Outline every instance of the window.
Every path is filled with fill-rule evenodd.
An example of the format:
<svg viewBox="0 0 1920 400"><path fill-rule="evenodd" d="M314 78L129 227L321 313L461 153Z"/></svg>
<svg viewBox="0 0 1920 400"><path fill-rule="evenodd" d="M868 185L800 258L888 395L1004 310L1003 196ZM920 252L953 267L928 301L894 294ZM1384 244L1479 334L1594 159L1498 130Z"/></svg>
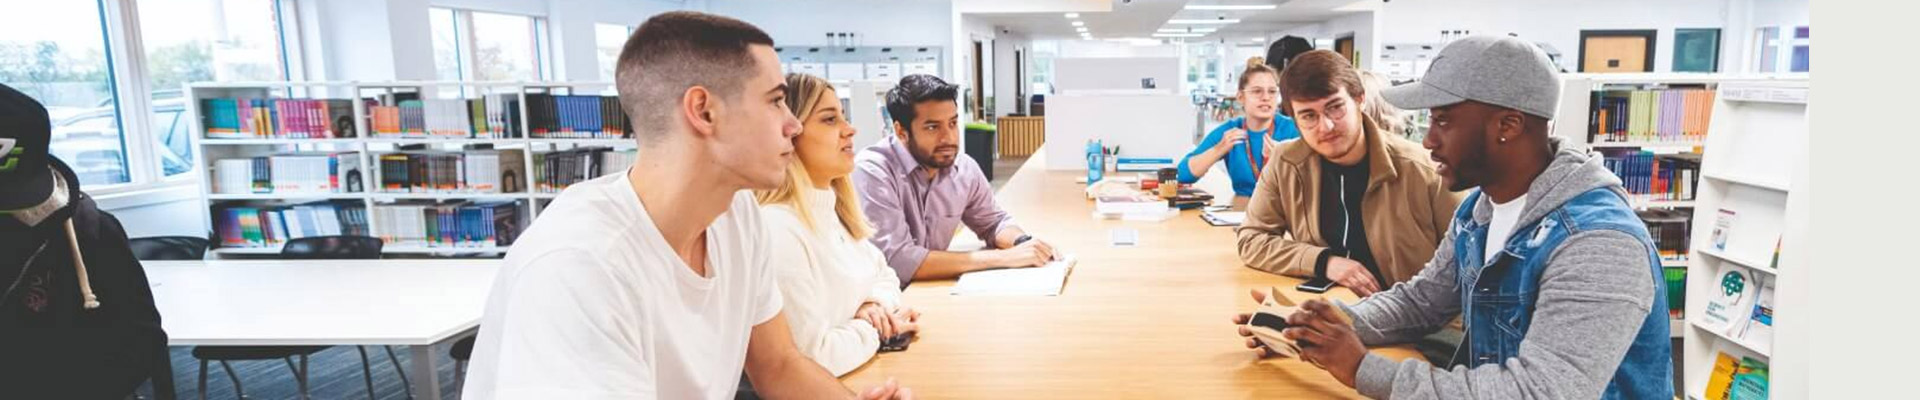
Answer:
<svg viewBox="0 0 1920 400"><path fill-rule="evenodd" d="M615 79L615 74L618 58L627 40L633 31L632 27L619 25L605 24L595 24L595 37L597 49L597 56L601 79L611 81Z"/></svg>
<svg viewBox="0 0 1920 400"><path fill-rule="evenodd" d="M130 175L120 127L119 107L100 3L93 1L50 1L36 3L34 12L12 12L0 14L0 81L36 99L48 108L52 125L51 154L73 168L83 186L105 185L130 182Z"/></svg>
<svg viewBox="0 0 1920 400"><path fill-rule="evenodd" d="M429 10L431 37L433 45L436 75L439 80L455 81L462 80L465 61L461 51L463 41L459 40L460 34L454 10L439 8L432 8Z"/></svg>
<svg viewBox="0 0 1920 400"><path fill-rule="evenodd" d="M142 0L137 3L150 92L152 144L165 177L191 171L192 150L188 138L192 135L182 115L185 111L183 88L185 84L195 82L275 81L288 79L277 5L273 0Z"/></svg>
<svg viewBox="0 0 1920 400"><path fill-rule="evenodd" d="M475 81L523 81L544 80L550 75L546 66L549 46L543 19L525 16L439 8L431 8L429 12L437 74L442 80Z"/></svg>
<svg viewBox="0 0 1920 400"><path fill-rule="evenodd" d="M1755 53L1757 57L1755 63L1759 72L1768 73L1775 72L1778 64L1777 50L1779 41L1777 27L1765 27L1756 29L1755 38L1755 43L1757 47Z"/></svg>
<svg viewBox="0 0 1920 400"><path fill-rule="evenodd" d="M1791 42L1792 48L1791 57L1789 67L1790 72L1810 72L1810 27L1803 26L1795 28L1793 39Z"/></svg>

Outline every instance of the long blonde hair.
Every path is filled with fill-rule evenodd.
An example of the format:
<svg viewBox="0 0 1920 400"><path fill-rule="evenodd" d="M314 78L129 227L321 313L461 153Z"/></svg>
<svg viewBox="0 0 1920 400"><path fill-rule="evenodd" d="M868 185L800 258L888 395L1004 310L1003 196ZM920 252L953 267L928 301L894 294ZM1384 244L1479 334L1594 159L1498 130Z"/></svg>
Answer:
<svg viewBox="0 0 1920 400"><path fill-rule="evenodd" d="M1360 70L1359 74L1365 89L1369 96L1363 108L1363 116L1373 121L1378 128L1387 134L1405 137L1405 130L1411 126L1410 115L1404 111L1388 103L1380 93L1393 85L1383 76L1370 71Z"/></svg>
<svg viewBox="0 0 1920 400"><path fill-rule="evenodd" d="M787 169L786 179L775 189L755 191L758 202L763 205L783 204L795 209L803 223L811 230L818 231L820 227L814 226L808 198L803 193L814 181L796 153ZM823 101L838 101L837 97L831 95L832 87L825 79L807 74L791 73L786 75L786 102L788 107L803 124L812 117L812 111ZM857 240L871 236L873 230L863 212L849 176L840 176L830 179L829 187L836 195L835 211L842 226L851 237Z"/></svg>

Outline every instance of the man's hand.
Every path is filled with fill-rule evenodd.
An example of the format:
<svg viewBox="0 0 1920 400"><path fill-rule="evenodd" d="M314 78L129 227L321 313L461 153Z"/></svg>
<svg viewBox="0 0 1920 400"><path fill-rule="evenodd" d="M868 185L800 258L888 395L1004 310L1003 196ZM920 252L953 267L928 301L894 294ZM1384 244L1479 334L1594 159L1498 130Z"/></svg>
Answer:
<svg viewBox="0 0 1920 400"><path fill-rule="evenodd" d="M856 317L866 321L876 329L881 341L892 337L897 334L892 323L894 320L878 303L872 302L865 302L856 311Z"/></svg>
<svg viewBox="0 0 1920 400"><path fill-rule="evenodd" d="M1366 297L1380 290L1379 286L1365 266L1358 262L1348 258L1336 256L1329 258L1327 265L1328 278L1341 285L1350 288L1357 296Z"/></svg>
<svg viewBox="0 0 1920 400"><path fill-rule="evenodd" d="M1054 258L1053 248L1048 244L1036 238L1032 239L1008 249L994 250L994 261L992 267L1014 267L1014 268L1043 266Z"/></svg>
<svg viewBox="0 0 1920 400"><path fill-rule="evenodd" d="M1236 325L1238 334L1243 337L1246 346L1260 353L1261 357L1267 357L1277 354L1253 336L1254 335L1250 328L1246 326L1247 322L1252 318L1253 313L1242 313L1234 316L1232 321ZM1266 299L1266 294L1259 289L1253 289L1250 294L1256 303L1264 303Z"/></svg>
<svg viewBox="0 0 1920 400"><path fill-rule="evenodd" d="M1322 300L1314 299L1302 303L1297 312L1288 318L1289 328L1283 331L1282 335L1299 343L1301 348L1300 357L1328 371L1340 382L1354 388L1358 368L1367 351L1350 324L1338 317L1334 306Z"/></svg>
<svg viewBox="0 0 1920 400"><path fill-rule="evenodd" d="M1222 154L1227 154L1232 148L1247 140L1247 135L1245 130L1238 128L1233 128L1224 133L1221 138L1215 145L1212 150Z"/></svg>
<svg viewBox="0 0 1920 400"><path fill-rule="evenodd" d="M889 378L884 385L874 387L862 392L860 398L863 400L910 400L914 398L911 389L900 387L894 379Z"/></svg>

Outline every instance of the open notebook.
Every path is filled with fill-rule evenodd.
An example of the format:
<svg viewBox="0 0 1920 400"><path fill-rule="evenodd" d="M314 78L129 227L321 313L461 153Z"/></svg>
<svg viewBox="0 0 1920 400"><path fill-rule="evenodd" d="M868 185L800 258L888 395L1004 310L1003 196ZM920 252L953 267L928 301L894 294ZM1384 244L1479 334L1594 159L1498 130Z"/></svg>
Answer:
<svg viewBox="0 0 1920 400"><path fill-rule="evenodd" d="M952 295L1004 295L1055 296L1061 293L1066 280L1077 260L1074 255L1066 255L1041 267L1023 268L1010 268L976 271L961 275L951 290Z"/></svg>

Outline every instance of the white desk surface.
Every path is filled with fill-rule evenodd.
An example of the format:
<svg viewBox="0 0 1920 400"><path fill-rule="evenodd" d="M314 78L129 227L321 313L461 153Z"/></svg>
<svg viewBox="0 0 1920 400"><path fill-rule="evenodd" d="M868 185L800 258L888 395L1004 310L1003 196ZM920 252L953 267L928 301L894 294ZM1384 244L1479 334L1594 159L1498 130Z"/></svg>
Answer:
<svg viewBox="0 0 1920 400"><path fill-rule="evenodd" d="M477 328L500 260L249 260L143 261L170 345L430 345Z"/></svg>

